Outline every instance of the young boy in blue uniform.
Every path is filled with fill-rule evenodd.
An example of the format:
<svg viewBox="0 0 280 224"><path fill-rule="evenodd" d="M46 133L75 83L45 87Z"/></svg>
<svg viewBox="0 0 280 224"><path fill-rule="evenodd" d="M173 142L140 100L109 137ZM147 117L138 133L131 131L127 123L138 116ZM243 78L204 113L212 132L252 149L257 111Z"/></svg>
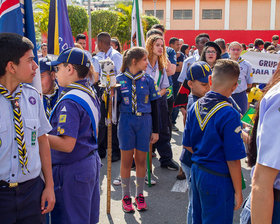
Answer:
<svg viewBox="0 0 280 224"><path fill-rule="evenodd" d="M232 223L233 219L233 210L238 209L241 205L243 200L242 195L241 168L240 160L246 156L241 134L241 127L240 114L233 108L229 98L237 85L239 73L239 67L237 63L231 60L218 60L213 69L212 76L209 76L209 82L211 89L205 96L201 98L192 106L188 112L186 125L184 133L183 142L184 147L189 151L193 153L192 157L191 182L193 193L193 223L207 223L211 224L216 223Z"/></svg>
<svg viewBox="0 0 280 224"><path fill-rule="evenodd" d="M30 40L18 34L6 33L0 33L0 103L1 107L0 120L0 223L10 224L11 223L19 223L23 224L32 223L44 223L45 218L44 215L52 210L55 202L51 164L50 149L46 134L51 130L51 126L46 118L39 94L32 86L25 83L31 83L36 73L37 65L34 60L33 50L34 46ZM44 174L44 183L40 176L41 171Z"/></svg>
<svg viewBox="0 0 280 224"><path fill-rule="evenodd" d="M191 90L191 94L189 94L188 99L187 111L199 98L200 98L204 96L209 90L208 76L212 74L211 68L210 67L207 63L203 61L198 61L200 62L195 62L190 68L187 73L187 76L188 84ZM192 212L193 208L192 203L192 192L190 179L191 175L191 167L192 163L191 158L192 154L187 150L184 147L180 158L181 164L184 173L185 173L188 185L188 192L189 202L187 214L187 224L191 224L192 222Z"/></svg>
<svg viewBox="0 0 280 224"><path fill-rule="evenodd" d="M58 82L60 86L65 88L51 114L50 119L53 129L48 135L52 152L52 158L55 192L57 200L56 205L52 213L52 224L70 224L87 223L94 224L99 222L99 204L100 200L99 185L99 181L100 159L97 150L97 129L99 118L99 101L85 79L89 71L90 63L86 55L83 50L76 48L70 48L62 52L56 61L51 62L51 65L55 67Z"/></svg>
<svg viewBox="0 0 280 224"><path fill-rule="evenodd" d="M42 58L39 62L41 77L41 83L42 87L43 99L44 107L47 118L49 119L49 117L53 108L57 101L59 93L59 88L56 82L55 81L55 74L54 70L52 66L46 64L46 63L51 61L47 58Z"/></svg>

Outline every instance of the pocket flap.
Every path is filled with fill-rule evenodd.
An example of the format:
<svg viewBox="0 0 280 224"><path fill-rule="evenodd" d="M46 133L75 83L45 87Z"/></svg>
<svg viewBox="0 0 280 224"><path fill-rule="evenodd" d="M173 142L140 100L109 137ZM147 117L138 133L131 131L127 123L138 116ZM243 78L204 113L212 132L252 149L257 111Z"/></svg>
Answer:
<svg viewBox="0 0 280 224"><path fill-rule="evenodd" d="M38 119L26 119L24 120L25 122L25 126L30 129L35 130L37 130L39 128L39 124Z"/></svg>

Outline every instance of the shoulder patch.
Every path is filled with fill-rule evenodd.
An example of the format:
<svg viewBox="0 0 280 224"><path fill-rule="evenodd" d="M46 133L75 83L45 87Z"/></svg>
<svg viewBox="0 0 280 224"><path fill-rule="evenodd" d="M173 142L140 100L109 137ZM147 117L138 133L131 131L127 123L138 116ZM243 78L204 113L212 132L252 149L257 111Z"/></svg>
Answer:
<svg viewBox="0 0 280 224"><path fill-rule="evenodd" d="M241 126L238 126L235 130L234 132L238 134L241 130Z"/></svg>
<svg viewBox="0 0 280 224"><path fill-rule="evenodd" d="M65 123L66 121L67 115L65 114L61 115L59 117L59 123Z"/></svg>
<svg viewBox="0 0 280 224"><path fill-rule="evenodd" d="M23 87L25 87L31 89L35 91L39 94L38 90L30 84L26 83L22 83Z"/></svg>

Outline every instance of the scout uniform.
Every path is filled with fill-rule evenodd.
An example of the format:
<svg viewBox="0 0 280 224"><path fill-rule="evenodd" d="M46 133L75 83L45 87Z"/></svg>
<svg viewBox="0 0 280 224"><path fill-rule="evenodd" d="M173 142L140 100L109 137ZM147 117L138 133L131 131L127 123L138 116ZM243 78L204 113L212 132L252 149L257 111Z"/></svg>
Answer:
<svg viewBox="0 0 280 224"><path fill-rule="evenodd" d="M29 216L29 223L41 223L44 219L41 213L41 195L44 188L44 183L40 177L41 167L41 163L39 151L38 137L48 133L52 129L46 117L43 106L38 92L33 87L28 84L20 84L11 96L9 92L4 86L0 85L0 103L2 110L0 114L0 192L0 211L1 223L14 223L19 222ZM14 120L22 120L23 128L21 128ZM19 147L18 141L25 142L25 146ZM15 113L16 108L19 108L20 112Z"/></svg>
<svg viewBox="0 0 280 224"><path fill-rule="evenodd" d="M200 55L197 53L196 55L189 57L188 58L184 60L181 72L177 80L179 81L177 82L183 83L186 78L186 75L188 70L193 63L199 61L200 59Z"/></svg>
<svg viewBox="0 0 280 224"><path fill-rule="evenodd" d="M240 69L240 73L238 81L238 85L234 92L233 91L232 98L234 99L241 109L243 115L247 110L248 104L247 94L246 93L247 88L247 84L252 84L253 82L253 78L252 66L249 62L245 60L240 57L237 62L239 63Z"/></svg>
<svg viewBox="0 0 280 224"><path fill-rule="evenodd" d="M121 84L121 86L118 90L118 102L120 102L120 116L118 130L118 136L120 145L120 149L125 150L130 150L135 148L140 151L149 152L149 146L150 138L152 131L151 101L153 101L160 98L158 91L153 79L149 75L144 72L140 72L133 76L127 69L125 72L117 76L117 82Z"/></svg>
<svg viewBox="0 0 280 224"><path fill-rule="evenodd" d="M54 185L56 199L56 203L52 215L52 223L66 224L89 223L93 224L99 222L99 208L100 200L99 183L100 159L97 150L97 128L100 116L99 109L99 101L86 79L74 82L65 87L60 97L51 114L50 119L53 129L49 134L60 136L66 135L76 139L76 143L72 152L68 153L58 151L51 149L52 158ZM54 66L66 62L73 64L79 64L89 67L86 55L73 48L73 50L67 50L61 53L57 60L50 63Z"/></svg>
<svg viewBox="0 0 280 224"><path fill-rule="evenodd" d="M191 147L194 153L192 155L192 162L191 175L192 179L191 183L193 192L193 223L232 223L233 219L234 199L234 190L227 163L227 161L243 159L246 156L243 142L241 138L241 123L239 114L232 106L228 98L216 92L210 91L203 97L198 100L188 111L186 124L183 137L183 145L187 147Z"/></svg>

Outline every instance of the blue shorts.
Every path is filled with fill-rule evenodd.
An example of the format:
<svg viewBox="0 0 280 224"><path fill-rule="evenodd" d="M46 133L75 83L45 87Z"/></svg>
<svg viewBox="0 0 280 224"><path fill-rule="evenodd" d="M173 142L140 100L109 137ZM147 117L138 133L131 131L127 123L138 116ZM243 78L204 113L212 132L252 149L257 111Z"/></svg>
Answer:
<svg viewBox="0 0 280 224"><path fill-rule="evenodd" d="M191 173L191 184L193 192L193 224L198 224L205 223L203 224L224 223L233 223L234 199L234 190L231 178L214 175L200 169L197 164L192 164Z"/></svg>
<svg viewBox="0 0 280 224"><path fill-rule="evenodd" d="M149 147L150 139L152 131L152 119L151 114L144 114L141 116L137 116L131 113L121 113L120 115L118 127L118 131L119 147L122 150L131 150L135 148L136 149L144 152L148 152L149 151Z"/></svg>
<svg viewBox="0 0 280 224"><path fill-rule="evenodd" d="M57 165L53 166L53 172L54 186L56 201L55 206L51 214L51 218L52 224L68 224L87 223L94 224L99 222L100 198L99 184L100 160L97 150L94 154L74 163L65 165Z"/></svg>

